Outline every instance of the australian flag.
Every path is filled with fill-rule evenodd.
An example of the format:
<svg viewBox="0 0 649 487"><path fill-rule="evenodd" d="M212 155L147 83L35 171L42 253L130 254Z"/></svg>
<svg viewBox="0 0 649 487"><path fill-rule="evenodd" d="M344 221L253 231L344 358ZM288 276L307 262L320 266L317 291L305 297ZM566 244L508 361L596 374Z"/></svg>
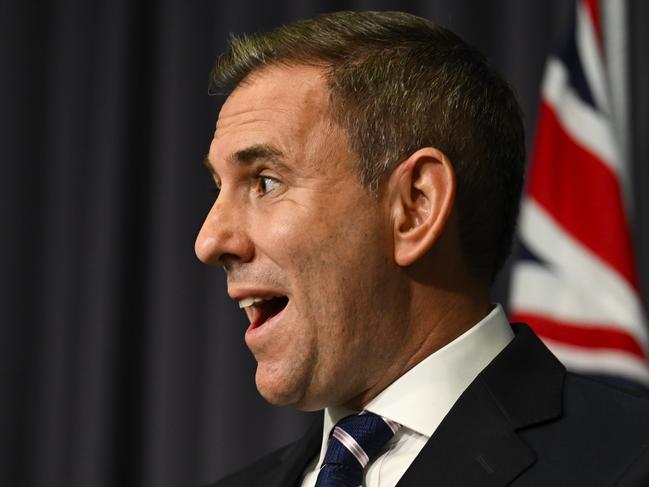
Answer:
<svg viewBox="0 0 649 487"><path fill-rule="evenodd" d="M607 74L600 10L597 0L581 0L576 3L573 18L560 46L547 60L543 82L536 137L519 223L520 254L513 268L510 302L510 320L527 322L569 369L591 375L605 376L649 387L649 335L640 297L629 224L627 196L630 176L613 121L612 99Z"/></svg>

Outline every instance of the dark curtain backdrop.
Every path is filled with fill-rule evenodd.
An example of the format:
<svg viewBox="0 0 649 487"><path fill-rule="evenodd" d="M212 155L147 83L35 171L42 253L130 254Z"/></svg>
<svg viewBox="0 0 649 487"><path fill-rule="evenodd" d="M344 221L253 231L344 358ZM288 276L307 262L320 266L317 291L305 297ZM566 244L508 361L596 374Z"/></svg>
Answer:
<svg viewBox="0 0 649 487"><path fill-rule="evenodd" d="M226 296L222 272L201 266L193 254L193 239L211 203L208 178L200 162L208 147L221 99L206 96L208 72L229 33L253 32L321 12L342 9L403 9L441 22L484 50L520 93L529 137L534 129L539 84L547 52L570 8L568 0L508 1L276 1L203 2L162 0L155 3L121 0L40 2L1 0L0 5L0 215L3 235L0 239L0 486L147 486L196 486L223 475L300 434L311 416L267 406L254 390L254 363L243 342L244 316ZM633 103L635 238L645 296L649 280L649 168L649 113L648 2L630 1L631 81ZM507 274L505 270L495 286L495 298L506 302Z"/></svg>

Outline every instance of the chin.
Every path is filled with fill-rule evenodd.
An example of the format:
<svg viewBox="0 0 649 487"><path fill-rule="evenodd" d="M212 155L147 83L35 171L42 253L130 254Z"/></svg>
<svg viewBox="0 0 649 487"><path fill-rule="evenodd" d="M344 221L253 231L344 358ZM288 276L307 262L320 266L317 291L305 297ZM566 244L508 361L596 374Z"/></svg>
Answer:
<svg viewBox="0 0 649 487"><path fill-rule="evenodd" d="M268 374L263 372L258 365L258 367L255 379L257 389L261 396L268 402L276 406L292 406L296 407L301 402L304 395L301 387L295 383L295 378L289 376L287 377L280 374Z"/></svg>
<svg viewBox="0 0 649 487"><path fill-rule="evenodd" d="M312 412L321 410L333 404L324 398L316 397L305 390L292 388L282 388L266 387L258 382L257 387L258 391L266 401L275 406L289 406L297 410L305 412Z"/></svg>

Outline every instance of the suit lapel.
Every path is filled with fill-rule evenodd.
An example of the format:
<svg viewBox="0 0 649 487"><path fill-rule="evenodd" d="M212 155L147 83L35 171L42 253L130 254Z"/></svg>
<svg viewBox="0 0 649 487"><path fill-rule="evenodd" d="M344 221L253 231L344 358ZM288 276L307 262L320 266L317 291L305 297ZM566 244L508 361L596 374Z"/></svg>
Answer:
<svg viewBox="0 0 649 487"><path fill-rule="evenodd" d="M321 445L323 423L321 414L319 420L315 421L307 431L303 437L296 442L283 453L277 466L269 472L262 480L263 487L280 487L295 486L303 473L308 463L319 450Z"/></svg>
<svg viewBox="0 0 649 487"><path fill-rule="evenodd" d="M448 487L501 487L507 485L535 462L535 454L519 437L517 431L558 417L561 413L562 389L565 369L526 326L514 326L516 337L489 365L464 392L400 481L397 487L411 487L432 484Z"/></svg>

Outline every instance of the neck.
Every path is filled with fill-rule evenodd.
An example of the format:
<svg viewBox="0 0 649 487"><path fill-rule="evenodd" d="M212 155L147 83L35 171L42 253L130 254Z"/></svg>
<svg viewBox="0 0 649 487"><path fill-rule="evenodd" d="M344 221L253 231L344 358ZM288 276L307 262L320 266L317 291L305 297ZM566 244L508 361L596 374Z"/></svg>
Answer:
<svg viewBox="0 0 649 487"><path fill-rule="evenodd" d="M488 314L491 308L488 289L479 287L467 293L465 286L463 293L452 289L436 288L414 284L410 320L402 325L408 328L408 338L402 352L375 380L371 386L347 402L345 406L351 409L360 410L384 389L424 359L464 333L476 324Z"/></svg>

